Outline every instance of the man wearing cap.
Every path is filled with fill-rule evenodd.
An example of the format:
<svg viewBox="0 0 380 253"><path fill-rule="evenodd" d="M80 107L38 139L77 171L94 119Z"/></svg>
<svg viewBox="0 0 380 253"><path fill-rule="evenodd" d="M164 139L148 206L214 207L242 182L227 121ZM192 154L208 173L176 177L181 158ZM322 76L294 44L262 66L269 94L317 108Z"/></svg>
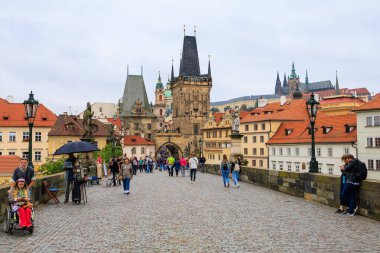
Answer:
<svg viewBox="0 0 380 253"><path fill-rule="evenodd" d="M29 195L30 197L31 195L31 188L35 183L36 178L35 177L35 173L33 168L29 166L27 166L28 161L24 158L20 158L20 167L16 168L11 179L11 184L10 191L12 192L16 184L17 180L21 178L25 179L26 185Z"/></svg>

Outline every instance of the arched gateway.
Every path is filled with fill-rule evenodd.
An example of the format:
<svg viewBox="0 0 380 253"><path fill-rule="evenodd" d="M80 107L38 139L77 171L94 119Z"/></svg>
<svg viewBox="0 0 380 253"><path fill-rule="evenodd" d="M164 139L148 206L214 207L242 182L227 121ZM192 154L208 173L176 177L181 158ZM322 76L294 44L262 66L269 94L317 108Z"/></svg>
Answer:
<svg viewBox="0 0 380 253"><path fill-rule="evenodd" d="M155 158L162 158L166 159L170 154L173 155L174 158L179 159L183 156L183 153L181 149L174 143L169 141L163 144L157 149Z"/></svg>

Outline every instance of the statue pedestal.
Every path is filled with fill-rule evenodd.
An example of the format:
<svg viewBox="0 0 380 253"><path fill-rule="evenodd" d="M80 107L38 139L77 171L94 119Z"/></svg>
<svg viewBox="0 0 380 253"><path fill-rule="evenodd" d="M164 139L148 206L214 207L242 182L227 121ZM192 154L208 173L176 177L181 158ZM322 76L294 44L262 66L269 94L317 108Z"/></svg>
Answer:
<svg viewBox="0 0 380 253"><path fill-rule="evenodd" d="M235 154L242 154L241 145L241 139L243 136L243 135L238 133L234 133L230 135L231 141L231 156L233 156Z"/></svg>

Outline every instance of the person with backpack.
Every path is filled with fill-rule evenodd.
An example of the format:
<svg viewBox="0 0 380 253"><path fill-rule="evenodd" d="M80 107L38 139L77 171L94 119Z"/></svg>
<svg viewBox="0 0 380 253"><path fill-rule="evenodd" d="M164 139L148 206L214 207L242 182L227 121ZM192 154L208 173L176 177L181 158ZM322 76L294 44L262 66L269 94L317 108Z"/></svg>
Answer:
<svg viewBox="0 0 380 253"><path fill-rule="evenodd" d="M348 174L347 178L347 182L344 186L342 193L344 201L348 204L348 209L346 214L350 216L354 216L358 210L358 206L356 206L356 200L361 181L366 179L367 175L367 169L365 164L359 160L355 159L353 155L349 154L347 157L348 162L346 166L344 166L344 171Z"/></svg>
<svg viewBox="0 0 380 253"><path fill-rule="evenodd" d="M180 160L179 159L175 159L174 166L175 171L176 175L177 178L178 176L181 165L180 167Z"/></svg>
<svg viewBox="0 0 380 253"><path fill-rule="evenodd" d="M239 177L240 167L238 159L236 160L231 163L232 179L235 187L239 188L240 186L238 182Z"/></svg>
<svg viewBox="0 0 380 253"><path fill-rule="evenodd" d="M187 163L186 159L182 156L180 160L181 172L182 177L185 177L185 172Z"/></svg>
<svg viewBox="0 0 380 253"><path fill-rule="evenodd" d="M196 156L194 155L196 154L192 154L192 156L189 160L188 166L189 164L190 172L191 182L194 183L195 183L196 173L198 166L199 162Z"/></svg>
<svg viewBox="0 0 380 253"><path fill-rule="evenodd" d="M340 180L340 205L338 209L335 213L341 213L345 212L347 208L347 204L344 199L342 194L343 192L344 187L347 181L347 173L344 169L344 165L345 167L348 163L348 159L347 156L349 155L343 155L341 159L344 164L343 166L340 166L341 173Z"/></svg>
<svg viewBox="0 0 380 253"><path fill-rule="evenodd" d="M228 160L226 155L224 153L220 166L221 173L223 180L224 187L229 187L229 178L230 168L230 164Z"/></svg>

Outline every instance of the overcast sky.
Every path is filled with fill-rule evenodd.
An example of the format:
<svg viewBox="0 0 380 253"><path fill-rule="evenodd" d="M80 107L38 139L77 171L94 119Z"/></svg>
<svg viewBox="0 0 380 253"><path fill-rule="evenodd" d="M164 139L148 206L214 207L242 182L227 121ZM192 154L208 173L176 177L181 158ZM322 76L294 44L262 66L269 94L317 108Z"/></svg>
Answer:
<svg viewBox="0 0 380 253"><path fill-rule="evenodd" d="M178 74L180 53L183 41L183 25L186 24L186 34L192 36L195 24L201 71L207 73L208 53L211 57L213 84L211 95L212 102L248 95L273 94L276 75L280 71L282 81L284 72L288 74L294 60L297 73L303 82L307 68L310 82L328 80L335 82L335 71L338 70L340 86L350 88L367 87L370 92L380 92L380 1L317 0L301 1L242 1L202 0L180 1L161 0L157 1L101 0L23 0L0 0L0 96L14 95L16 103L28 98L28 93L33 90L36 99L58 114L71 109L72 113L83 110L87 102L116 102L122 96L129 63L130 74L140 74L140 66L144 65L144 79L150 101L154 98L154 90L159 70L165 81L170 73L171 58L174 58L175 75Z"/></svg>

